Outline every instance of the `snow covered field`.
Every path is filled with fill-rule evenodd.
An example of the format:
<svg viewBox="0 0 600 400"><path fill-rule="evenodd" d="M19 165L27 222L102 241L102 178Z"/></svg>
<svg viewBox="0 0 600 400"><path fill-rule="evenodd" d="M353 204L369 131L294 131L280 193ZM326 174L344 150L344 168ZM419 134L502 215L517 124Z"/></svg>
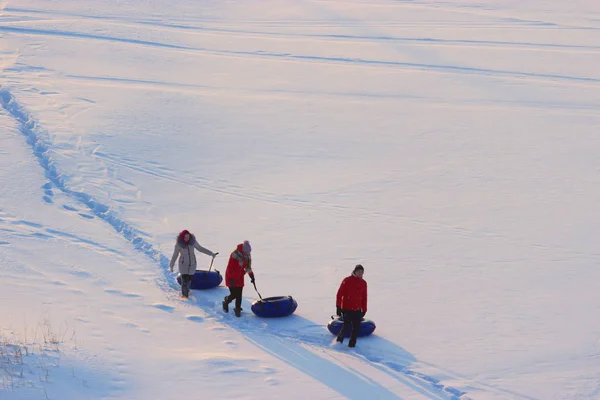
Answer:
<svg viewBox="0 0 600 400"><path fill-rule="evenodd" d="M546 1L484 0L373 1L19 0L3 0L0 9L0 399L463 399L600 399L600 212L600 3L594 0ZM249 307L259 296L246 280L242 319L220 310L226 287L194 293L184 301L168 265L177 233L184 228L195 233L201 245L219 254L213 266L224 273L228 255L244 238L250 240L257 287L263 297L292 295L300 304L294 316L278 320L257 319ZM336 344L325 326L334 312L337 285L361 262L369 285L369 317L378 324L374 335L359 339L356 349ZM198 254L199 268L208 268L211 258Z"/></svg>

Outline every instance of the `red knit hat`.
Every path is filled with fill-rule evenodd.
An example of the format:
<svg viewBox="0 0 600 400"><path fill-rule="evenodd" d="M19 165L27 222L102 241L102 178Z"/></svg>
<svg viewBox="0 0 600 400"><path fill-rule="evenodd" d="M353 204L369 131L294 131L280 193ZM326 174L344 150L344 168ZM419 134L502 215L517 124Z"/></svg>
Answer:
<svg viewBox="0 0 600 400"><path fill-rule="evenodd" d="M182 230L179 235L179 239L183 242L188 242L185 239L185 235L188 234L191 236L191 233L187 230Z"/></svg>

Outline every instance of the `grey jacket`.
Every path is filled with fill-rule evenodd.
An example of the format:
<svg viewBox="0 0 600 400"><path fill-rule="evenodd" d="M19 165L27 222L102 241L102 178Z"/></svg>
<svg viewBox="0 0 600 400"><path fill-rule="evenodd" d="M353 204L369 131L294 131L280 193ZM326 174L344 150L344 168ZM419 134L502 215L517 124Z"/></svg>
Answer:
<svg viewBox="0 0 600 400"><path fill-rule="evenodd" d="M170 268L173 268L178 257L179 257L179 271L183 276L184 274L193 275L196 270L197 263L194 250L195 249L204 254L211 256L215 255L213 252L199 245L194 236L190 234L190 239L188 244L178 239L170 262Z"/></svg>

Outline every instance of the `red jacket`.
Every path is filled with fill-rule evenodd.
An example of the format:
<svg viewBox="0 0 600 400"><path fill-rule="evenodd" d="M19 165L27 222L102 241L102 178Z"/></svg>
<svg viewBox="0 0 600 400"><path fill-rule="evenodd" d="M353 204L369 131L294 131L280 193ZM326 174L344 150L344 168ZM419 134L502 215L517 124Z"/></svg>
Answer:
<svg viewBox="0 0 600 400"><path fill-rule="evenodd" d="M367 283L365 280L354 275L352 275L345 278L338 289L336 301L336 307L340 307L344 310L361 310L366 313L367 311Z"/></svg>
<svg viewBox="0 0 600 400"><path fill-rule="evenodd" d="M231 253L227 267L225 277L226 285L229 287L244 287L244 276L247 272L252 277L254 276L251 267L251 260L250 255L242 252L242 244L239 244L236 250Z"/></svg>

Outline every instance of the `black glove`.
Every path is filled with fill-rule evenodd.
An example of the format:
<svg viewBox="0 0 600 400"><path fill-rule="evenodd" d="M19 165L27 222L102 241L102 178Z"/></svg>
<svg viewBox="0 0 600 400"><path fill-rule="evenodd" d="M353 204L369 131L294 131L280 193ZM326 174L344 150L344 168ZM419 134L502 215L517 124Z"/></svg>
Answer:
<svg viewBox="0 0 600 400"><path fill-rule="evenodd" d="M336 315L338 316L342 316L342 310L340 306L336 306Z"/></svg>
<svg viewBox="0 0 600 400"><path fill-rule="evenodd" d="M212 257L215 258L219 253L220 252L215 252L217 253L214 253Z"/></svg>
<svg viewBox="0 0 600 400"><path fill-rule="evenodd" d="M251 278L251 283L254 284L255 282L255 276L253 275L249 278Z"/></svg>

